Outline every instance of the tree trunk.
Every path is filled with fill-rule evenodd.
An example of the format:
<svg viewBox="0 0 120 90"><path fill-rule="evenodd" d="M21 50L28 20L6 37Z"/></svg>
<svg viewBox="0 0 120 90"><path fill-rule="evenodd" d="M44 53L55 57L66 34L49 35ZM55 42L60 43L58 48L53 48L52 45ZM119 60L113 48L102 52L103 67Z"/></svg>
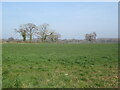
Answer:
<svg viewBox="0 0 120 90"><path fill-rule="evenodd" d="M30 29L30 41L32 41L32 29Z"/></svg>
<svg viewBox="0 0 120 90"><path fill-rule="evenodd" d="M44 40L42 37L41 39L42 43Z"/></svg>
<svg viewBox="0 0 120 90"><path fill-rule="evenodd" d="M24 35L23 40L24 41L26 41L26 37Z"/></svg>
<svg viewBox="0 0 120 90"><path fill-rule="evenodd" d="M26 35L22 35L23 39L23 41L26 41Z"/></svg>
<svg viewBox="0 0 120 90"><path fill-rule="evenodd" d="M30 34L30 41L32 41L32 34Z"/></svg>

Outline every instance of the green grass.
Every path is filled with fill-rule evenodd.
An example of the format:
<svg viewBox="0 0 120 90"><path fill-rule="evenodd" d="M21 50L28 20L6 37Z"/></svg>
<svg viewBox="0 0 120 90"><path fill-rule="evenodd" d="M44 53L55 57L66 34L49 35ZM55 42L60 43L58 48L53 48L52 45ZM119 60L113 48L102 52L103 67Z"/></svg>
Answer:
<svg viewBox="0 0 120 90"><path fill-rule="evenodd" d="M2 44L0 44L0 89L2 89Z"/></svg>
<svg viewBox="0 0 120 90"><path fill-rule="evenodd" d="M3 44L2 64L3 72L2 71L3 77L2 84L3 84L2 88L113 88L118 87L118 45L116 44Z"/></svg>

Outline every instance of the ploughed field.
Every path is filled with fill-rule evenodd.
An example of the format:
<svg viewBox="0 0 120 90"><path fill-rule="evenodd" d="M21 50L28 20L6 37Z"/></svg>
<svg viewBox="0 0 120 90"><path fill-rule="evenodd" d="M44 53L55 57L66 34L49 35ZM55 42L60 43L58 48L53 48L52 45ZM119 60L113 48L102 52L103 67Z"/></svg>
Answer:
<svg viewBox="0 0 120 90"><path fill-rule="evenodd" d="M117 88L118 86L118 45L116 44L50 44L44 43L46 44L3 44L2 47L2 76L3 74L2 83L2 87L5 88Z"/></svg>

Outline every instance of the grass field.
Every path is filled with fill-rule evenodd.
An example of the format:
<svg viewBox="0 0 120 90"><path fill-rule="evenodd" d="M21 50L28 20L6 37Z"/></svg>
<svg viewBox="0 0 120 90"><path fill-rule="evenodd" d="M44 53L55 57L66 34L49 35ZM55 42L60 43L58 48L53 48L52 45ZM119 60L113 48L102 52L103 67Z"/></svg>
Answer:
<svg viewBox="0 0 120 90"><path fill-rule="evenodd" d="M3 44L3 49L2 47L3 52L2 57L2 65L3 73L2 71L3 78L2 87L5 88L113 88L118 87L118 45L116 44Z"/></svg>
<svg viewBox="0 0 120 90"><path fill-rule="evenodd" d="M0 89L2 89L2 44L0 42Z"/></svg>

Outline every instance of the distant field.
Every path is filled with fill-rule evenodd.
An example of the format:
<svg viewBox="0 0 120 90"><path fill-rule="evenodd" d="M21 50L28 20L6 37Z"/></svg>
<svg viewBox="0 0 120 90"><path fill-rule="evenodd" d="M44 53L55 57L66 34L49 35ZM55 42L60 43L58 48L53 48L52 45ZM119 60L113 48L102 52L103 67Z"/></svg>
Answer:
<svg viewBox="0 0 120 90"><path fill-rule="evenodd" d="M3 73L2 71L3 76L3 80L2 84L3 84L2 88L113 88L118 87L118 45L116 44L3 44L3 52L2 56L3 66L2 65Z"/></svg>

